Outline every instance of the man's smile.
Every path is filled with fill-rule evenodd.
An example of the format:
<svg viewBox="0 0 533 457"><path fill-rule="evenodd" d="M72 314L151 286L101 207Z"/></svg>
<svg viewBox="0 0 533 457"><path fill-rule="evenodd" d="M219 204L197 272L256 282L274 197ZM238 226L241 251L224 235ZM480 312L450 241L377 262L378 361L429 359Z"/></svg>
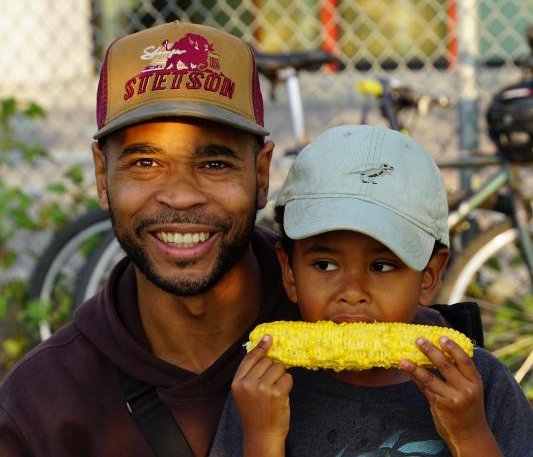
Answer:
<svg viewBox="0 0 533 457"><path fill-rule="evenodd" d="M210 236L210 232L177 233L179 232L161 232L163 231L155 233L156 238L165 243L171 244L179 247L186 248L193 247L199 243L204 242L208 240Z"/></svg>

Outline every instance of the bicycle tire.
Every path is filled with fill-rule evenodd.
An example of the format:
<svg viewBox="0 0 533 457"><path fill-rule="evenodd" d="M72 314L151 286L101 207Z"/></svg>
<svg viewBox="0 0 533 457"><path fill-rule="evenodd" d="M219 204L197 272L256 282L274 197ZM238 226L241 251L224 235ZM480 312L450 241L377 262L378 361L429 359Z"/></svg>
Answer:
<svg viewBox="0 0 533 457"><path fill-rule="evenodd" d="M105 235L105 236L96 248L90 254L82 268L78 274L74 299L74 308L76 308L99 291L108 277L112 269L120 259L126 255L120 246L112 230Z"/></svg>
<svg viewBox="0 0 533 457"><path fill-rule="evenodd" d="M52 239L32 270L29 281L30 285L28 296L29 300L39 300L53 305L56 285L62 274L67 276L65 283L71 287L75 284L73 273L84 261L82 254L79 259L75 259L77 253L80 249L91 237L100 235L111 228L111 224L108 213L99 209L95 209L87 212L78 217L66 226L55 233ZM48 319L39 321L39 336L41 340L47 339L53 332L53 323ZM73 269L71 264L77 261Z"/></svg>
<svg viewBox="0 0 533 457"><path fill-rule="evenodd" d="M527 385L527 389L533 389L533 374L530 369L524 369L533 350L533 305L532 286L528 266L520 253L518 231L509 220L498 223L486 231L477 235L458 256L445 275L438 299L439 303L454 303L462 301L475 301L479 303L485 338L485 347L496 355L514 374L518 382Z"/></svg>

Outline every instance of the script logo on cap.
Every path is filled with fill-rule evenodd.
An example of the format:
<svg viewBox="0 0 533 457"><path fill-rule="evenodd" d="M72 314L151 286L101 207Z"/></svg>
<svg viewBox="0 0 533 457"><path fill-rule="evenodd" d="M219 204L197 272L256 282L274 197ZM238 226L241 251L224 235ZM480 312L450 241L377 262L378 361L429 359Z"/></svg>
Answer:
<svg viewBox="0 0 533 457"><path fill-rule="evenodd" d="M141 70L139 74L129 79L125 85L124 100L128 100L137 95L152 91L171 90L185 90L190 91L201 90L216 93L223 97L232 98L235 88L235 82L220 71L220 60L212 44L203 36L187 32L185 36L171 44L168 39L163 40L159 46L151 45L145 48L139 57L143 61L149 61L148 65Z"/></svg>

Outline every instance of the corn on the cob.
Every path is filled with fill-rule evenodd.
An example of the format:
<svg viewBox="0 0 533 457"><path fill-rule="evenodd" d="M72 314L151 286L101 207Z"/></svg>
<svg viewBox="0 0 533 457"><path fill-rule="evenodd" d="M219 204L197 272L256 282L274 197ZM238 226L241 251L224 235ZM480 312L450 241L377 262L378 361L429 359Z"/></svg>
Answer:
<svg viewBox="0 0 533 457"><path fill-rule="evenodd" d="M431 367L432 363L415 345L416 338L423 337L439 347L438 338L445 336L454 341L472 358L473 352L473 343L469 338L454 329L434 326L402 323L335 323L328 320L314 323L295 321L278 321L259 325L251 332L246 345L248 352L257 345L261 337L266 334L272 335L273 343L268 352L268 356L288 367L295 366L313 369L324 368L336 370L361 370L376 367L398 367L401 359L406 358L419 365Z"/></svg>

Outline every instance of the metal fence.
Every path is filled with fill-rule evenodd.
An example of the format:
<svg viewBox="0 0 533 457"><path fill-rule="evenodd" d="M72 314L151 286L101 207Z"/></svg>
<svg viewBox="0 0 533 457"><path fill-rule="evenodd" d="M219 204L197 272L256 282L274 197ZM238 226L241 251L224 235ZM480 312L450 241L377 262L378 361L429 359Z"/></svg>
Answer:
<svg viewBox="0 0 533 457"><path fill-rule="evenodd" d="M452 109L446 121L446 128L431 121L423 130L425 134L420 139L436 152L462 149L457 121L475 133L474 143L487 144L482 115L491 95L499 88L511 82L520 75L520 63L529 53L524 31L533 21L533 5L531 0L226 0L1 0L0 5L0 98L14 96L20 100L34 100L47 110L47 119L36 123L19 122L19 135L46 146L55 161L53 167L28 170L22 165L15 171L7 173L0 167L1 178L31 186L37 194L62 165L74 162L85 163L90 176L90 142L95 129L95 96L98 71L106 48L115 37L156 24L178 19L217 26L243 38L263 52L283 52L321 48L333 51L345 64L343 71L333 72L327 69L302 75L301 79L308 131L316 134L330 125L346 122L357 122L360 97L354 90L354 83L361 79L382 74L407 82L415 88L431 94L449 96L455 106L473 104L480 111L470 110L470 117L462 118ZM275 102L266 97L266 122L280 150L291 141L285 90L279 90ZM431 135L438 133L447 141L446 148Z"/></svg>
<svg viewBox="0 0 533 457"><path fill-rule="evenodd" d="M528 52L523 30L533 22L533 3L529 0L260 0L2 0L0 7L0 41L2 45L0 72L0 97L14 95L20 98L30 98L44 104L49 119L32 133L54 153L74 161L88 155L88 143L95 130L94 111L96 76L106 47L115 37L162 22L178 19L215 25L244 38L263 51L281 52L325 47L335 52L347 66L343 71L335 74L324 72L303 77L304 100L311 106L340 103L339 107L357 102L352 82L371 74L386 73L433 93L444 93L456 100L461 92L460 68L461 46L473 39L467 35L474 31L474 54L469 56L477 61L475 81L479 88L481 107L495 89L513 80L519 73L518 65ZM275 123L276 116L267 118L274 136L285 134L281 131L285 122ZM470 5L475 11L460 28L463 5ZM284 104L284 95L281 90L276 105ZM314 116L309 108L309 119Z"/></svg>

